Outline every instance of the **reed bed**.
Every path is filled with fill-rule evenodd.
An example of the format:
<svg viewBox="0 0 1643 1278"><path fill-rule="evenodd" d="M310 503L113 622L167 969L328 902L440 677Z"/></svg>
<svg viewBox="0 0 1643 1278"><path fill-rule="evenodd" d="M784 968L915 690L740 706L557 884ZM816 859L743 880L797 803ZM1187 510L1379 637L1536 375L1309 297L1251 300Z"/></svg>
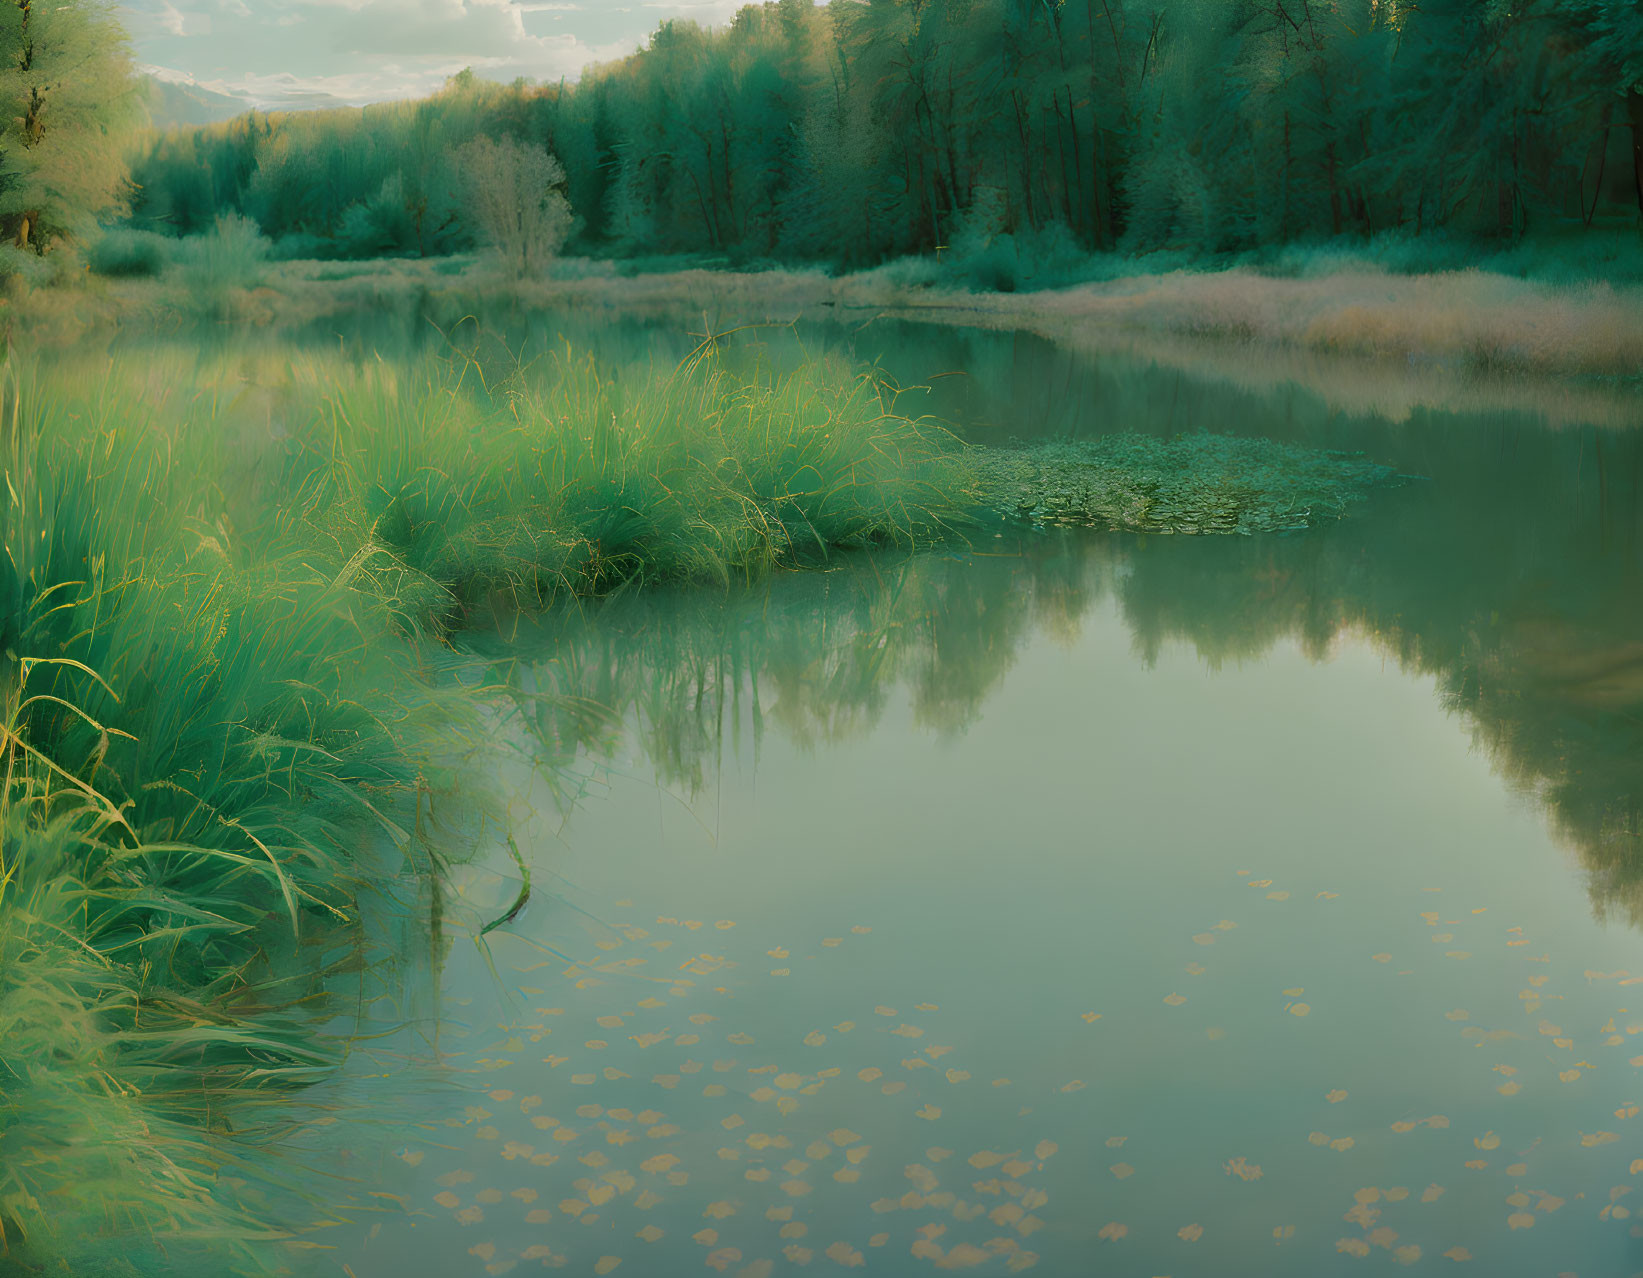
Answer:
<svg viewBox="0 0 1643 1278"><path fill-rule="evenodd" d="M917 544L963 519L966 474L949 437L897 413L875 378L823 363L782 376L730 377L707 346L678 370L604 370L572 353L498 369L464 357L400 367L319 359L251 367L124 357L92 377L11 360L0 377L0 752L0 1269L87 1274L250 1269L275 1232L249 1195L250 1133L267 1132L286 1097L334 1064L314 1028L330 974L362 961L362 902L378 881L411 871L435 876L460 845L461 806L447 802L479 727L475 677L454 673L456 633L577 596L653 581L729 581L826 559L840 547Z"/></svg>

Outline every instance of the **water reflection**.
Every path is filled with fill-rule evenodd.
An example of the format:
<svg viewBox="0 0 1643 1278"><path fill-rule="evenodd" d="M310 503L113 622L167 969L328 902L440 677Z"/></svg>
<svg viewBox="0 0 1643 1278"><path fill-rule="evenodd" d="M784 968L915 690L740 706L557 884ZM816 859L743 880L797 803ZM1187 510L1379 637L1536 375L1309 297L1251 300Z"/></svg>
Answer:
<svg viewBox="0 0 1643 1278"><path fill-rule="evenodd" d="M1349 1274L1362 1259L1476 1261L1482 1272L1622 1273L1637 1265L1631 1231L1634 1038L1627 937L1594 930L1532 814L1512 811L1448 736L1433 694L1464 686L1487 585L1414 550L1448 516L1436 481L1319 535L1238 541L1058 536L906 560L863 560L724 600L649 594L558 619L519 645L541 651L517 686L536 756L589 782L565 827L537 826L537 851L561 885L493 943L487 963L459 944L446 967L448 1096L423 1104L419 1131L370 1180L409 1212L342 1256L360 1278L438 1259L443 1272L500 1272L535 1263L580 1272L771 1274L812 1265L1014 1273ZM1536 678L1522 673L1501 761L1534 770L1582 702L1565 691L1529 715ZM1488 701L1458 707L1481 727Z"/></svg>
<svg viewBox="0 0 1643 1278"><path fill-rule="evenodd" d="M1169 538L1050 534L900 558L862 557L733 595L663 592L614 598L482 645L503 700L497 731L514 749L515 831L534 863L538 891L514 925L476 936L514 897L511 861L458 876L448 897L415 902L392 946L419 965L371 1022L418 1032L365 1040L323 1102L347 1120L304 1132L335 1212L308 1235L315 1273L494 1273L540 1264L576 1272L768 1274L801 1266L1076 1273L1313 1275L1353 1271L1365 1255L1400 1263L1475 1257L1482 1272L1623 1273L1640 1264L1631 1232L1636 1060L1635 937L1591 924L1581 893L1617 918L1643 922L1638 806L1643 687L1639 438L1590 425L1548 429L1546 405L1360 413L1304 382L1276 387L1159 359L1083 354L1033 338L881 325L761 335L754 359L822 340L874 355L973 436L1215 429L1364 453L1424 480L1377 495L1351 519L1295 537ZM672 358L683 339L673 330L615 325L587 336L614 356ZM1529 815L1503 803L1490 769L1540 805ZM1585 873L1572 876L1542 833L1546 817ZM1466 724L1485 759L1455 749L1454 720Z"/></svg>
<svg viewBox="0 0 1643 1278"><path fill-rule="evenodd" d="M1413 450L1415 429L1358 441L1382 457L1418 452L1425 483L1380 494L1364 515L1301 537L1179 539L1065 536L990 545L985 551L855 563L830 573L772 583L730 607L714 596L658 593L555 619L524 645L551 654L530 668L523 687L556 695L535 702L528 718L549 761L610 748L616 724L634 714L647 756L670 783L701 791L723 752L722 732L745 722L757 734L772 703L785 733L801 742L836 742L870 729L897 685L909 690L918 724L957 732L973 721L1029 636L1040 631L1072 641L1086 612L1114 593L1139 656L1150 663L1170 640L1187 640L1210 667L1256 659L1287 638L1321 660L1343 632L1362 636L1406 671L1436 677L1445 706L1463 715L1500 772L1545 804L1558 831L1577 848L1590 872L1594 902L1638 918L1643 870L1638 808L1643 771L1643 595L1638 588L1640 439L1584 432L1529 434L1507 425L1435 422ZM582 708L603 707L594 732Z"/></svg>

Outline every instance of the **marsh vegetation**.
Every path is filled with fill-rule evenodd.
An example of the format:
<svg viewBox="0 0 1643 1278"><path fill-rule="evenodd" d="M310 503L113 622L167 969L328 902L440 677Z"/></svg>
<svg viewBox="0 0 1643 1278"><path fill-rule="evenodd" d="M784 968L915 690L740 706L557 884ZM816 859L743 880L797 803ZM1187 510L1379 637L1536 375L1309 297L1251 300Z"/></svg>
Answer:
<svg viewBox="0 0 1643 1278"><path fill-rule="evenodd" d="M0 1273L390 1272L432 1257L497 1274L524 1260L614 1270L616 1219L664 1256L759 1277L812 1260L807 1230L838 1229L823 1255L852 1268L881 1245L937 1265L1081 1272L1130 1226L1048 1208L1052 1168L1074 1164L1079 1203L1136 1166L1098 1167L1084 1075L1112 1066L1176 1168L1189 1166L1159 1097L1215 1092L1180 1022L1176 940L1206 952L1232 929L1217 848L1275 859L1326 903L1351 878L1354 938L1386 920L1370 775L1406 724L1423 734L1409 752L1470 802L1397 774L1410 876L1423 857L1555 934L1599 1031L1549 1032L1566 1086L1638 1031L1600 990L1621 945L1574 922L1584 892L1605 920L1643 919L1636 407L1643 348L1643 16L1602 0L1477 3L791 0L746 7L721 30L668 21L637 52L555 86L459 74L426 99L153 128L122 30L98 0L0 6L0 1027ZM1477 1087L1423 1022L1289 1042L1270 1110L1362 1090L1374 1105L1294 1144L1343 1155L1426 1100L1323 1076L1367 1043L1423 1053L1488 1152L1517 1081ZM965 964L1021 944L1025 918L1059 973L1144 968L1167 996L1047 979L1080 1034L1128 1016L1138 1054L1070 1038L1020 975ZM1566 1106L1525 1102L1510 1204L1544 1141L1563 1205L1633 1173L1576 1167ZM866 998L873 970L780 993L823 950L907 928L879 967L922 980ZM1313 1010L1284 966L1311 924L1280 936L1258 974L1287 1000L1276 1010L1223 1001L1224 1020L1289 1035ZM1438 1245L1388 1239L1358 1195L1352 1236L1285 1251L1308 1277L1377 1245L1409 1264ZM956 1046L890 1020L908 1083L847 1033L903 1004L932 1015L955 1004ZM1478 961L1476 1046L1559 993L1499 994L1500 958ZM1552 829L1519 820L1440 737L1446 711ZM1604 1080L1583 1085L1577 1159L1634 1107ZM668 863L671 812L703 831L706 798L746 821ZM1317 982L1379 1007L1385 993L1330 950ZM669 1114L651 1110L724 1034L712 1081ZM942 1186L944 1104L982 1181ZM828 1208L795 1219L810 1169L845 1149ZM1445 849L1485 828L1511 849L1509 876ZM1310 1209L1347 1184L1270 1151ZM872 1093L835 1101L843 1068L788 1056L832 1044ZM1145 1243L1151 1273L1205 1228L1179 1221ZM547 1044L555 1009L514 1002L563 1000L594 1037ZM470 1191L495 1151L539 1180ZM1263 1172L1229 1144L1208 1167L1249 1187ZM1586 1268L1615 1260L1613 1240L1559 1235ZM1208 1113L1184 1128L1243 1143L1267 1137ZM771 1181L768 1238L732 1218ZM656 957L718 916L712 953ZM730 1056L769 1035L768 1087ZM760 826L750 777L765 765L780 799ZM1228 785L1254 740L1284 762ZM990 824L989 777L1007 776L1008 824ZM962 1100L985 1067L1007 1106ZM1230 1077L1255 1077L1264 1053L1237 1047ZM463 1043L465 1006L502 1044ZM872 926L840 915L844 891L878 911ZM932 898L970 929L955 952ZM1058 863L1101 831L1100 861ZM663 1009L708 994L682 1030ZM623 1163L635 1127L661 1151ZM1129 954L1068 941L1111 934ZM1042 1094L1018 1107L1009 1071Z"/></svg>

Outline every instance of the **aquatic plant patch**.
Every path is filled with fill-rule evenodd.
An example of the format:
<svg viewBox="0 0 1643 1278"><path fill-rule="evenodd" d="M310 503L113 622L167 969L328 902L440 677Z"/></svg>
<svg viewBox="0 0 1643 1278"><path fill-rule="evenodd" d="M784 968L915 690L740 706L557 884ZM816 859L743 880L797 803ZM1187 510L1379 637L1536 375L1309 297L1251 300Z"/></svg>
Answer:
<svg viewBox="0 0 1643 1278"><path fill-rule="evenodd" d="M1340 518L1375 489L1400 480L1394 469L1360 458L1266 440L1202 433L1168 439L1125 432L1086 442L975 450L970 457L980 502L1009 521L1036 527L1091 527L1122 531L1173 534L1246 534L1296 531Z"/></svg>

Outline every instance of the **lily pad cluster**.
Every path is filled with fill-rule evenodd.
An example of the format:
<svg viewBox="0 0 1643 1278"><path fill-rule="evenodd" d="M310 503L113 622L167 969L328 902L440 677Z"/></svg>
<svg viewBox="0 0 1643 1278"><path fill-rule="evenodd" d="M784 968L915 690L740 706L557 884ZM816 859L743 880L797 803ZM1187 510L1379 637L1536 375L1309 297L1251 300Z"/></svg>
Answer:
<svg viewBox="0 0 1643 1278"><path fill-rule="evenodd" d="M1271 440L1202 433L1167 438L1124 432L1085 442L979 449L970 454L980 503L1010 522L1036 527L1087 527L1166 534L1245 534L1296 531L1339 518L1374 489L1401 479L1391 468L1352 455L1300 447Z"/></svg>

